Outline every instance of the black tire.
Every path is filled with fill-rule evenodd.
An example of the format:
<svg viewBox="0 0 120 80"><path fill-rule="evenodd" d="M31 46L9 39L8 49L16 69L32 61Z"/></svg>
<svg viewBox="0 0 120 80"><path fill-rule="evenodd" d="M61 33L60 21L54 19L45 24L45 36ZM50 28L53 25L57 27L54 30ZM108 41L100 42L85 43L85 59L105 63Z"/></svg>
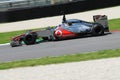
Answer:
<svg viewBox="0 0 120 80"><path fill-rule="evenodd" d="M99 36L104 34L104 29L102 25L100 24L94 24L92 28L92 35L95 36Z"/></svg>
<svg viewBox="0 0 120 80"><path fill-rule="evenodd" d="M36 43L36 38L37 38L35 33L28 33L30 34L26 34L24 38L24 43L27 45L31 45Z"/></svg>

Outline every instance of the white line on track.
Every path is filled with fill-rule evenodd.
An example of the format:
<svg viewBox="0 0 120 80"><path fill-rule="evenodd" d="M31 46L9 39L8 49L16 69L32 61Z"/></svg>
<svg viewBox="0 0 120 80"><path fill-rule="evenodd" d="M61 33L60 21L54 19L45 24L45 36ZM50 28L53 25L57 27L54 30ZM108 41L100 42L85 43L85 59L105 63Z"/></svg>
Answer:
<svg viewBox="0 0 120 80"><path fill-rule="evenodd" d="M10 43L6 43L4 44L0 44L0 46L10 45Z"/></svg>

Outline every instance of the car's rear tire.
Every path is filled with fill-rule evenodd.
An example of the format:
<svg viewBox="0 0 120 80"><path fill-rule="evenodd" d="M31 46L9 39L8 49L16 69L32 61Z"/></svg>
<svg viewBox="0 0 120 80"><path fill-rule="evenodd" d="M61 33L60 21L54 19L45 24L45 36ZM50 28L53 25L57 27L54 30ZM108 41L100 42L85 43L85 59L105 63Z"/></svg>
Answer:
<svg viewBox="0 0 120 80"><path fill-rule="evenodd" d="M103 26L99 24L95 24L92 28L92 35L95 36L99 36L104 34L104 30Z"/></svg>
<svg viewBox="0 0 120 80"><path fill-rule="evenodd" d="M24 43L27 45L31 45L36 43L36 40L37 36L35 34L31 33L27 34L26 34L24 38Z"/></svg>

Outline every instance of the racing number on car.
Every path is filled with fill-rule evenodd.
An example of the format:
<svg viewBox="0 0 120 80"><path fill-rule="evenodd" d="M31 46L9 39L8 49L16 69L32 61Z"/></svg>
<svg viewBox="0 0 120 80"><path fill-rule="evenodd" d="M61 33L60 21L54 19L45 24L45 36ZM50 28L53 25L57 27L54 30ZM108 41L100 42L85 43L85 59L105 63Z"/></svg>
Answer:
<svg viewBox="0 0 120 80"><path fill-rule="evenodd" d="M62 31L58 30L56 30L55 33L56 36L61 37L62 35Z"/></svg>

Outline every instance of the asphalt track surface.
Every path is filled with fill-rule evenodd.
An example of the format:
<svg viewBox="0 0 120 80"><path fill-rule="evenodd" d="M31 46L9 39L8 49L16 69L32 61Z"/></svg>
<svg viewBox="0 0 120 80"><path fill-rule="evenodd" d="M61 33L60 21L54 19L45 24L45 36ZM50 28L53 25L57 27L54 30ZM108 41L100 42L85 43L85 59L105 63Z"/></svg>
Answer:
<svg viewBox="0 0 120 80"><path fill-rule="evenodd" d="M37 58L45 57L50 56L56 56L69 54L78 53L82 53L96 51L100 50L113 49L120 48L120 32L112 32L111 34L107 34L103 36L91 37L90 35L88 38L88 36L80 38L74 39L65 40L52 42L43 42L38 44L32 45L28 45L30 46L24 45L19 47L15 47L13 48L8 45L0 46L0 63L3 62L13 61L20 60L30 59Z"/></svg>

